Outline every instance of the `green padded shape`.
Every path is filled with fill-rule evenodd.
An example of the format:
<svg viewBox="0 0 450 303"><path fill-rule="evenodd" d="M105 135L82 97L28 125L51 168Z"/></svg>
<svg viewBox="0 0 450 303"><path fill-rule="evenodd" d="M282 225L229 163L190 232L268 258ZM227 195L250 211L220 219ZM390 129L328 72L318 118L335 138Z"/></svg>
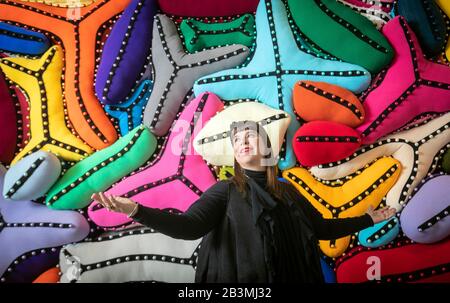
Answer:
<svg viewBox="0 0 450 303"><path fill-rule="evenodd" d="M255 31L255 23L254 16L250 14L246 14L238 18L229 22L211 24L189 19L183 20L180 26L180 29L184 38L185 45L188 52L193 53L207 48L216 47L233 44L241 44L250 47L254 41Z"/></svg>
<svg viewBox="0 0 450 303"><path fill-rule="evenodd" d="M374 74L379 72L390 63L393 58L393 49L385 38L374 26L368 19L355 12L350 8L334 0L287 0L293 18L299 30L317 47L323 51L343 61L361 66L365 68Z"/></svg>
<svg viewBox="0 0 450 303"><path fill-rule="evenodd" d="M156 137L144 126L142 125L137 127L125 136L121 138L112 145L98 152L79 162L67 171L64 175L49 191L46 200L47 206L53 209L78 209L83 208L91 202L91 195L96 192L103 191L119 180L144 164L155 151L157 144Z"/></svg>

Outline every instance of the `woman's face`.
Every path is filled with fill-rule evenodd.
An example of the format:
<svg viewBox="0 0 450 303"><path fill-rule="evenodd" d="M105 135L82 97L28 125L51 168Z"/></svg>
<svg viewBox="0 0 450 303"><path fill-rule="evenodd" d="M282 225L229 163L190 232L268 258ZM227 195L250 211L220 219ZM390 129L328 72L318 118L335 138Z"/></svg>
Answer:
<svg viewBox="0 0 450 303"><path fill-rule="evenodd" d="M261 138L255 130L243 130L236 133L233 138L233 143L234 155L237 161L242 167L257 166L262 166L263 161L261 161L263 157L260 144Z"/></svg>

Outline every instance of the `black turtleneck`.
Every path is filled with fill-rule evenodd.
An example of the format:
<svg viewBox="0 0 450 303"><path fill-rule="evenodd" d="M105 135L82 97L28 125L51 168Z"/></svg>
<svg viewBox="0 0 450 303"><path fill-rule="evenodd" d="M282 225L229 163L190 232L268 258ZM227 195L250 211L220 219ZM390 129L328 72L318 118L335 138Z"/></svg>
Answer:
<svg viewBox="0 0 450 303"><path fill-rule="evenodd" d="M245 169L243 169L244 173L245 174L255 180L262 188L266 188L267 177L266 176L266 171L260 171Z"/></svg>

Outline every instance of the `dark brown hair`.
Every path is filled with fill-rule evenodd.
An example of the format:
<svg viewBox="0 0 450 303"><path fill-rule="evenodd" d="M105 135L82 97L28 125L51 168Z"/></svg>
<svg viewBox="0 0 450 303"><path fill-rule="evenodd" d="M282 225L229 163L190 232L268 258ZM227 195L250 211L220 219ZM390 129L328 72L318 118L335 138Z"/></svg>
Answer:
<svg viewBox="0 0 450 303"><path fill-rule="evenodd" d="M292 193L292 190L296 191L296 189L290 184L279 181L278 176L279 172L277 164L266 167L266 176L267 184L266 182L267 191L274 197L281 201L285 193ZM235 133L248 129L255 130L263 141L261 142L267 142L266 147L270 149L270 152L263 157L268 158L273 157L273 152L270 140L264 128L257 123L258 122L244 120L246 121L233 122L230 126L230 138L232 142ZM246 198L247 195L246 177L242 168L234 157L234 176L230 179L236 186L239 192Z"/></svg>

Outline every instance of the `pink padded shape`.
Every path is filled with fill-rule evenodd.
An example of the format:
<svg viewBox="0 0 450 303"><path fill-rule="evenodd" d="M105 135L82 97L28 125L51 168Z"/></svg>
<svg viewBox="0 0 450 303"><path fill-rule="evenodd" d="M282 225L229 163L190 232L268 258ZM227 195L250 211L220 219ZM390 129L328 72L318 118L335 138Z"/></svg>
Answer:
<svg viewBox="0 0 450 303"><path fill-rule="evenodd" d="M163 154L156 159L156 163L116 184L106 194L128 197L141 204L148 207L164 209L176 209L185 212L192 203L196 201L203 192L217 182L211 168L205 162L201 156L196 153L192 145L195 136L210 118L223 109L223 104L217 96L211 93L204 93L191 101L185 108L178 119L172 127L167 143L163 149ZM102 227L109 228L121 226L132 222L126 215L110 212L100 206L97 202L93 202L88 209L88 213L93 222Z"/></svg>
<svg viewBox="0 0 450 303"><path fill-rule="evenodd" d="M349 3L356 6L364 8L369 8L378 9L383 11L387 13L389 13L393 5L393 1L384 1L384 4L386 5L379 5L383 3L380 3L374 2L373 4L360 0L345 0L345 2ZM390 4L389 7L385 4Z"/></svg>
<svg viewBox="0 0 450 303"><path fill-rule="evenodd" d="M450 110L450 67L434 63L425 59L416 37L404 19L400 16L393 19L384 26L382 31L394 49L395 55L390 67L386 71L382 71L379 78L375 80L375 84L362 99L366 113L365 122L356 129L361 132L363 144L369 144L386 135L391 133L407 124L416 118L430 112L442 113Z"/></svg>

